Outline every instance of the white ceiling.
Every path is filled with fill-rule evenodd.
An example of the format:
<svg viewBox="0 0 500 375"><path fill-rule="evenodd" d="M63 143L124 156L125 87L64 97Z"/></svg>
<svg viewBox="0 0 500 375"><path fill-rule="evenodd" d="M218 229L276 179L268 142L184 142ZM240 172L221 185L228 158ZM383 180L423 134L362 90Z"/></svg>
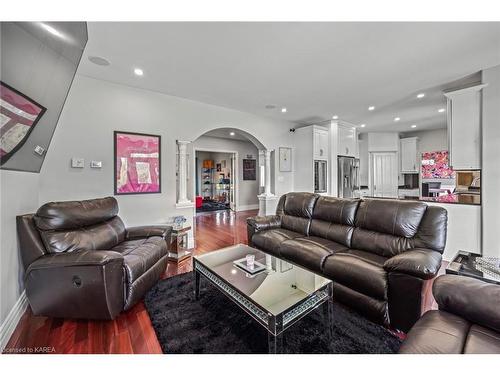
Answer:
<svg viewBox="0 0 500 375"><path fill-rule="evenodd" d="M365 130L408 130L409 125L418 122L418 130L444 126L445 116L436 111L446 103L440 91L451 82L486 68L500 64L500 23L247 23L150 23L92 22L88 24L89 39L79 73L96 78L147 89L274 118L284 119L301 124L318 122L329 119L336 113L342 119L355 124L367 123ZM107 59L112 63L107 67L92 64L87 57L96 55ZM135 66L144 69L144 76L138 77L132 73ZM427 97L417 101L414 96L423 90ZM278 107L273 110L265 109L266 104L273 104ZM377 107L372 113L366 110L371 104ZM402 117L399 123L392 122L395 116ZM287 113L280 113L281 106L287 107Z"/></svg>

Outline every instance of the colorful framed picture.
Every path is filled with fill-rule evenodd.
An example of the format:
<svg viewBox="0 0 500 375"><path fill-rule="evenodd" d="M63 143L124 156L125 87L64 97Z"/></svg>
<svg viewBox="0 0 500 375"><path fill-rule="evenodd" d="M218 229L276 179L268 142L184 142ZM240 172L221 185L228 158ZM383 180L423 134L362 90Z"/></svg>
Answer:
<svg viewBox="0 0 500 375"><path fill-rule="evenodd" d="M2 165L18 151L26 141L36 125L45 112L46 108L0 80L0 165Z"/></svg>
<svg viewBox="0 0 500 375"><path fill-rule="evenodd" d="M116 195L161 193L161 136L147 134L116 131L114 133L114 194Z"/></svg>
<svg viewBox="0 0 500 375"><path fill-rule="evenodd" d="M422 167L422 179L455 179L455 172L449 165L449 158L448 151L444 150L445 151L426 152L422 153L422 157L421 161Z"/></svg>
<svg viewBox="0 0 500 375"><path fill-rule="evenodd" d="M243 180L256 180L256 160L254 159L243 159Z"/></svg>

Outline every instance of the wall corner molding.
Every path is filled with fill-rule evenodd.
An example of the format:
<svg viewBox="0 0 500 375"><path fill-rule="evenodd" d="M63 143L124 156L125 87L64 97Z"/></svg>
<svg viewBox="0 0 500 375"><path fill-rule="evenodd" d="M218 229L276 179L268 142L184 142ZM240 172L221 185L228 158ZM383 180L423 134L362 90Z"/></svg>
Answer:
<svg viewBox="0 0 500 375"><path fill-rule="evenodd" d="M22 317L28 306L28 302L25 289L24 290L10 311L5 320L0 327L0 353L3 351L12 335L19 322Z"/></svg>

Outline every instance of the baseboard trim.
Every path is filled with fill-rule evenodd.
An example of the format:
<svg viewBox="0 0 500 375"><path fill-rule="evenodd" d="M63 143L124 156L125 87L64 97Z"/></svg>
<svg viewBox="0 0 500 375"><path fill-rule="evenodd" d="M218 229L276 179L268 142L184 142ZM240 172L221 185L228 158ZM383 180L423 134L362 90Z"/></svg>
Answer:
<svg viewBox="0 0 500 375"><path fill-rule="evenodd" d="M0 327L0 353L3 351L12 335L20 320L26 310L28 306L28 302L26 294L26 291L23 291L18 299L10 311L5 320Z"/></svg>
<svg viewBox="0 0 500 375"><path fill-rule="evenodd" d="M251 205L239 205L237 208L237 212L241 211L254 210L259 209L259 204L255 204Z"/></svg>

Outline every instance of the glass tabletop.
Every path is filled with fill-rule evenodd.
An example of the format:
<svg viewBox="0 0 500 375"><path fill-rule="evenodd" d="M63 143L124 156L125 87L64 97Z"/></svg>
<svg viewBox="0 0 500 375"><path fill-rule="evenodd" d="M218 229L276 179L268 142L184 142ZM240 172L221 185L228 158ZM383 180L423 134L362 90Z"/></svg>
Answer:
<svg viewBox="0 0 500 375"><path fill-rule="evenodd" d="M500 258L492 258L482 257L481 255L463 251L459 251L458 253L446 268L446 273L471 277L479 279L491 283L500 284Z"/></svg>
<svg viewBox="0 0 500 375"><path fill-rule="evenodd" d="M195 260L204 266L261 307L274 315L279 315L307 298L328 285L332 281L285 261L243 244L240 244L202 255L195 256ZM245 259L247 255L255 255L256 268L260 263L264 269L260 272L253 275L236 265L235 261L242 260L242 264L246 264Z"/></svg>

